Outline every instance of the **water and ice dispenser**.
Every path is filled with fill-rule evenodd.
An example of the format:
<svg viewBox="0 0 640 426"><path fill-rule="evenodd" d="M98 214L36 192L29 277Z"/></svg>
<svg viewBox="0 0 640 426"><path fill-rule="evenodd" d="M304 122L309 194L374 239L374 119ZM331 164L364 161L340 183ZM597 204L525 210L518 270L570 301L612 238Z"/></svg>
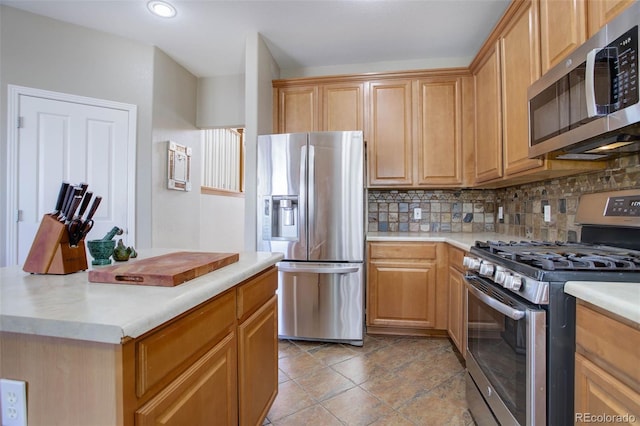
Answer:
<svg viewBox="0 0 640 426"><path fill-rule="evenodd" d="M267 196L263 198L264 207L263 216L263 240L278 240L297 241L299 237L298 195L283 195L281 196Z"/></svg>

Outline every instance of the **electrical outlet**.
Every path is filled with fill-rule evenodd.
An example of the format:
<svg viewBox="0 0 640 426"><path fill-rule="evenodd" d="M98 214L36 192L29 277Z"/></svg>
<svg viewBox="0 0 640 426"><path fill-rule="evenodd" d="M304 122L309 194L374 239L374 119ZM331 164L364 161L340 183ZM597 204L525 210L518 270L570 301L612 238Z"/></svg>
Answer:
<svg viewBox="0 0 640 426"><path fill-rule="evenodd" d="M421 208L417 207L418 208L414 208L414 218L415 220L419 220L422 219L422 213Z"/></svg>
<svg viewBox="0 0 640 426"><path fill-rule="evenodd" d="M2 426L27 426L27 415L26 392L26 382L7 379L0 379L0 400L2 408Z"/></svg>
<svg viewBox="0 0 640 426"><path fill-rule="evenodd" d="M544 221L546 222L550 222L551 220L551 206L549 205L544 205Z"/></svg>

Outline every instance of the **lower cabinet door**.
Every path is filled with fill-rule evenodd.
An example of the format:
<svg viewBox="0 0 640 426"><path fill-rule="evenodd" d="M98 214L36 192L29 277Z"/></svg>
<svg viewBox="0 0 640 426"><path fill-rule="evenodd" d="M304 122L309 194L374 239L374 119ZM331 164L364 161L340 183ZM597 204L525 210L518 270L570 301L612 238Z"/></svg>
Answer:
<svg viewBox="0 0 640 426"><path fill-rule="evenodd" d="M368 316L367 321L368 326L405 327L421 329L435 328L436 314L436 262L409 260L375 260L369 262Z"/></svg>
<svg viewBox="0 0 640 426"><path fill-rule="evenodd" d="M604 370L577 352L575 358L575 416L576 424L585 423L627 424L634 423L640 418L640 394L619 381Z"/></svg>
<svg viewBox="0 0 640 426"><path fill-rule="evenodd" d="M449 335L456 347L463 357L466 355L466 339L465 332L466 324L465 287L463 274L450 266L449 271L449 299L448 322L448 329Z"/></svg>
<svg viewBox="0 0 640 426"><path fill-rule="evenodd" d="M277 395L278 385L278 377L277 296L275 295L238 327L239 345L238 367L239 397L239 425L261 425Z"/></svg>
<svg viewBox="0 0 640 426"><path fill-rule="evenodd" d="M232 331L223 340L205 354L180 376L136 412L135 419L136 426L184 426L237 425L237 375L236 335Z"/></svg>

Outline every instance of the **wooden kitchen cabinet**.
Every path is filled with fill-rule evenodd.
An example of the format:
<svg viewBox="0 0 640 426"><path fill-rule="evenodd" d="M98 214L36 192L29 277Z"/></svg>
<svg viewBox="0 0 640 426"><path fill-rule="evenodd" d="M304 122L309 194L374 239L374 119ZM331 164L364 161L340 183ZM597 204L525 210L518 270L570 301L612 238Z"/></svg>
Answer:
<svg viewBox="0 0 640 426"><path fill-rule="evenodd" d="M475 80L475 164L475 183L481 183L500 178L503 174L503 169L501 123L501 109L500 66L499 45L497 41L487 52L474 74Z"/></svg>
<svg viewBox="0 0 640 426"><path fill-rule="evenodd" d="M544 163L542 159L528 159L529 137L528 99L527 88L540 77L540 52L537 34L537 10L535 3L529 2L526 7L522 7L519 11L511 20L500 40L501 64L502 122L502 128L504 155L504 174L508 176L527 170L542 167ZM529 49L522 48L529 45Z"/></svg>
<svg viewBox="0 0 640 426"><path fill-rule="evenodd" d="M576 345L575 368L575 416L594 415L618 416L622 419L634 416L636 420L640 418L640 366L638 362L638 349L640 345L640 325L607 312L579 300L576 309ZM620 421L610 420L605 423L628 423L628 421Z"/></svg>
<svg viewBox="0 0 640 426"><path fill-rule="evenodd" d="M351 131L364 130L364 83L360 82L335 82L337 83L322 84L319 88L322 94L321 101L321 109L322 113L320 130L325 131Z"/></svg>
<svg viewBox="0 0 640 426"><path fill-rule="evenodd" d="M597 32L605 25L637 0L588 0L587 3L588 31L588 37L592 36Z"/></svg>
<svg viewBox="0 0 640 426"><path fill-rule="evenodd" d="M569 0L565 1L549 0L539 0L540 20L540 43L542 74L560 62L572 51L586 41L587 37L586 30L586 0Z"/></svg>
<svg viewBox="0 0 640 426"><path fill-rule="evenodd" d="M412 79L407 79L369 81L370 114L368 118L368 150L369 182L370 186L411 186L413 182L413 146Z"/></svg>
<svg viewBox="0 0 640 426"><path fill-rule="evenodd" d="M555 65L561 62L568 54L587 40L634 2L634 0L571 0L567 1L545 0L539 0L542 73L543 74Z"/></svg>
<svg viewBox="0 0 640 426"><path fill-rule="evenodd" d="M319 91L316 85L300 86L279 88L274 98L277 102L277 114L275 126L277 133L311 132L320 130L319 123Z"/></svg>
<svg viewBox="0 0 640 426"><path fill-rule="evenodd" d="M448 259L449 283L448 288L449 296L448 319L447 329L449 336L464 359L466 355L466 292L464 276L463 259L466 252L452 246L448 246Z"/></svg>
<svg viewBox="0 0 640 426"><path fill-rule="evenodd" d="M274 128L276 133L310 132L317 131L335 131L364 130L364 83L359 81L340 81L324 83L310 79L303 79L302 81L282 80L274 82L274 97L277 101L274 110Z"/></svg>
<svg viewBox="0 0 640 426"><path fill-rule="evenodd" d="M417 112L418 116L416 148L417 158L417 185L449 187L447 186L461 187L463 182L463 77L452 77L450 78L430 78L417 80Z"/></svg>
<svg viewBox="0 0 640 426"><path fill-rule="evenodd" d="M239 425L260 425L276 397L278 386L278 374L277 297L275 293L277 286L277 270L273 269L259 278L242 285L238 289L238 383Z"/></svg>
<svg viewBox="0 0 640 426"><path fill-rule="evenodd" d="M446 269L443 265L446 261L446 248L444 244L432 243L398 242L370 242L369 247L369 254L367 284L367 333L377 334L418 335L444 334L447 323L447 304L448 294L445 281Z"/></svg>
<svg viewBox="0 0 640 426"><path fill-rule="evenodd" d="M541 58L539 43L540 25L538 15L538 2L526 0L512 3L489 39L470 67L475 77L476 93L475 121L476 125L475 144L475 185L481 187L501 187L603 169L607 162L565 160L528 159L529 144L528 87L541 76L540 66Z"/></svg>
<svg viewBox="0 0 640 426"><path fill-rule="evenodd" d="M472 162L467 160L472 150L463 148L473 140L473 124L468 106L473 99L473 84L471 75L464 69L448 69L434 71L379 74L375 76L357 75L309 79L277 80L273 82L274 98L281 99L275 106L274 127L279 134L294 129L313 130L312 124L317 122L319 131L363 130L367 144L368 187L460 187L465 185L466 169ZM312 101L316 93L320 96L317 104ZM314 110L318 110L317 117L311 119ZM301 122L296 124L291 123L297 117Z"/></svg>

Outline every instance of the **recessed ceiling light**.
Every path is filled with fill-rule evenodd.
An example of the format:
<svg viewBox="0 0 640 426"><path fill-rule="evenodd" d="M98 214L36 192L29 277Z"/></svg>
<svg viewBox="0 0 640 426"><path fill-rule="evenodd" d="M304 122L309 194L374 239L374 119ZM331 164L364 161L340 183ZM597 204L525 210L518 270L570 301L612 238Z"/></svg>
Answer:
<svg viewBox="0 0 640 426"><path fill-rule="evenodd" d="M171 18L176 16L177 12L174 6L164 1L156 0L152 0L147 3L148 9L154 14L161 17L166 18Z"/></svg>

